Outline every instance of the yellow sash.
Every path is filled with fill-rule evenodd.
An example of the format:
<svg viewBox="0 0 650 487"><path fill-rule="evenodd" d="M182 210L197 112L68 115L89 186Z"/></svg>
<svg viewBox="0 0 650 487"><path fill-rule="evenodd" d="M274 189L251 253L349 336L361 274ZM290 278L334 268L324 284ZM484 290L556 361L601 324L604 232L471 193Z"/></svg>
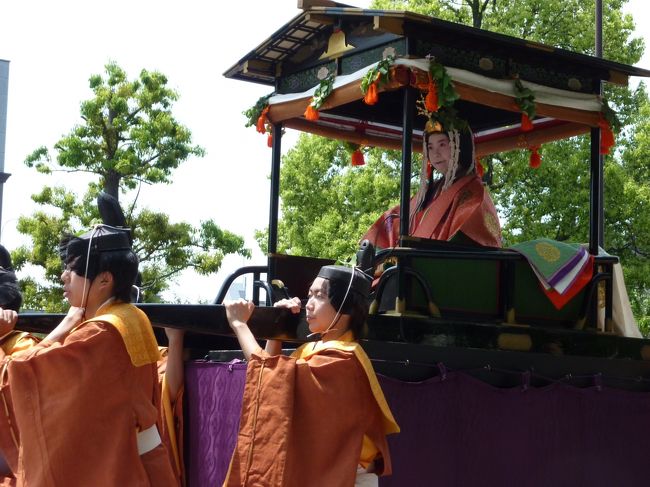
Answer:
<svg viewBox="0 0 650 487"><path fill-rule="evenodd" d="M116 328L122 337L130 357L133 365L137 367L157 362L160 358L160 354L152 328L148 318L144 312L129 303L114 302L105 307L105 314L99 315L83 323L94 322L105 322L110 324Z"/></svg>
<svg viewBox="0 0 650 487"><path fill-rule="evenodd" d="M398 433L400 429L394 418L386 401L382 390L380 386L369 358L363 349L357 342L353 341L353 336L351 330L342 335L339 340L332 340L324 342L320 341L315 343L307 343L298 348L293 355L294 357L301 358L306 360L310 357L326 349L335 349L349 352L353 352L361 364L369 381L373 395L382 412L384 428L385 434Z"/></svg>

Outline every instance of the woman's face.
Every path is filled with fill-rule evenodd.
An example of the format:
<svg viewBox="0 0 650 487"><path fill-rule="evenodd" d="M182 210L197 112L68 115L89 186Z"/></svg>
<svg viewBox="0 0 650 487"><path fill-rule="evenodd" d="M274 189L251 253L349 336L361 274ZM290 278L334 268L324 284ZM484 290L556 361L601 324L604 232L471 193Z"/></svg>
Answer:
<svg viewBox="0 0 650 487"><path fill-rule="evenodd" d="M443 174L446 174L449 162L451 158L451 150L448 135L441 133L435 133L430 135L429 134L427 145L427 153L429 161L436 170Z"/></svg>
<svg viewBox="0 0 650 487"><path fill-rule="evenodd" d="M308 299L307 303L305 307L306 313L306 318L309 325L309 328L312 333L321 333L325 332L335 318L337 312L330 302L327 292L327 284L325 279L321 277L317 277L313 282L309 290Z"/></svg>
<svg viewBox="0 0 650 487"><path fill-rule="evenodd" d="M81 307L83 303L84 283L86 291L88 291L90 286L90 281L83 277L78 275L78 274L67 266L61 274L61 279L63 283L64 297L68 301L71 306Z"/></svg>

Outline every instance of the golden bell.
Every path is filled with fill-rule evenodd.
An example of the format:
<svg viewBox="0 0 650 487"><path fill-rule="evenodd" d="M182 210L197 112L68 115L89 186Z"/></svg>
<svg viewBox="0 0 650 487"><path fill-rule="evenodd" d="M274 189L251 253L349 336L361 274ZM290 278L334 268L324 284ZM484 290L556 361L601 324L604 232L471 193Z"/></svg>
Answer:
<svg viewBox="0 0 650 487"><path fill-rule="evenodd" d="M328 43L328 47L326 51L321 55L319 59L332 58L338 57L345 52L354 49L355 46L346 44L346 39L345 34L342 30L338 29L332 33L329 39Z"/></svg>

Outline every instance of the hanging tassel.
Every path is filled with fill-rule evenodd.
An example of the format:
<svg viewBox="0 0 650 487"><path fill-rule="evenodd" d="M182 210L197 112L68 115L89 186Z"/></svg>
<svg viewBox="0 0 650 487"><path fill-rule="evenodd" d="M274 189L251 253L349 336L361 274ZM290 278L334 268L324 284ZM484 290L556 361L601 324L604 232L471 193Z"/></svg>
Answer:
<svg viewBox="0 0 650 487"><path fill-rule="evenodd" d="M606 119L601 115L598 124L600 128L601 132L600 141L600 154L605 155L609 154L611 148L615 145L615 141L613 132L610 125Z"/></svg>
<svg viewBox="0 0 650 487"><path fill-rule="evenodd" d="M265 123L266 125L267 117L267 113L269 109L269 107L268 106L263 109L257 121L256 128L257 132L262 133L262 134L266 132Z"/></svg>
<svg viewBox="0 0 650 487"><path fill-rule="evenodd" d="M432 112L437 112L439 107L438 92L437 87L437 83L430 77L428 85L428 92L425 98L425 107L427 111Z"/></svg>
<svg viewBox="0 0 650 487"><path fill-rule="evenodd" d="M427 174L427 181L431 181L433 172L433 165L427 160L426 164L427 164L426 168Z"/></svg>
<svg viewBox="0 0 650 487"><path fill-rule="evenodd" d="M319 118L319 111L312 106L311 101L304 113L304 117L309 121L317 121Z"/></svg>
<svg viewBox="0 0 650 487"><path fill-rule="evenodd" d="M378 101L378 97L377 84L378 83L375 82L371 83L364 97L364 102L368 105L373 105L377 103Z"/></svg>
<svg viewBox="0 0 650 487"><path fill-rule="evenodd" d="M352 152L351 157L351 165L354 166L361 166L365 165L365 162L364 155L360 148Z"/></svg>
<svg viewBox="0 0 650 487"><path fill-rule="evenodd" d="M531 151L529 165L531 168L536 169L541 166L541 156L539 152L540 146L533 146L528 149Z"/></svg>
<svg viewBox="0 0 650 487"><path fill-rule="evenodd" d="M521 121L521 130L524 132L529 132L533 130L534 128L533 124L528 115L524 112L522 112Z"/></svg>
<svg viewBox="0 0 650 487"><path fill-rule="evenodd" d="M273 144L273 137L272 133L269 133L267 137L267 146L270 148L272 148Z"/></svg>
<svg viewBox="0 0 650 487"><path fill-rule="evenodd" d="M477 158L476 161L476 171L478 176L482 179L484 175L484 169L479 158Z"/></svg>

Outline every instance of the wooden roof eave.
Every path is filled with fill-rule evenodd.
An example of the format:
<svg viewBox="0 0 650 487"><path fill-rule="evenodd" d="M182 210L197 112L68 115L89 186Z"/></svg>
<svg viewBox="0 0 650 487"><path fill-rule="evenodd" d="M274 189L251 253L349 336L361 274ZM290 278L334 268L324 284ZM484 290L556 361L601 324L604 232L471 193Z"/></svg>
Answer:
<svg viewBox="0 0 650 487"><path fill-rule="evenodd" d="M472 27L406 11L376 10L348 7L310 6L279 29L225 72L225 77L264 83L272 85L277 75L268 71L263 78L253 69L250 74L246 73L247 66L255 66L259 56L263 56L267 46L304 22L310 21L324 25L330 25L338 18L350 16L371 18L377 29L403 36L405 24L441 30L475 39L477 44L489 44L502 49L512 49L518 51L525 59L526 53L548 53L554 60L558 60L587 69L604 81L620 85L627 85L630 76L650 77L650 71L640 68L567 50Z"/></svg>
<svg viewBox="0 0 650 487"><path fill-rule="evenodd" d="M476 157L483 157L498 153L521 149L526 149L546 143L588 133L591 130L589 126L573 122L569 122L555 126L537 128L531 132L523 133L513 130L512 134L483 141L478 137L475 143ZM383 137L375 135L369 135L355 131L342 130L308 121L303 118L293 118L285 121L284 126L296 130L333 139L346 141L365 146L382 148L392 150L402 150L402 140L394 137ZM420 138L415 138L411 148L413 152L422 153L422 146Z"/></svg>
<svg viewBox="0 0 650 487"><path fill-rule="evenodd" d="M567 122L561 125L540 128L531 133L515 134L483 142L478 139L476 145L477 155L482 156L514 149L529 147L589 132L590 128L597 126L601 112L590 111L537 103L537 115ZM365 145L401 150L401 137L385 137L374 135L367 135L358 131L342 130L306 120L302 117L312 95L306 93L304 97L281 103L271 104L267 117L274 123L283 123L286 127L314 134ZM488 91L480 88L456 82L455 87L461 99L498 109L514 112L519 112L513 97ZM324 113L333 108L360 100L363 96L359 87L358 81L353 81L334 90L320 109ZM379 88L379 92L392 91L403 88L404 84L395 84L390 87ZM414 151L421 152L421 144L417 141L413 147Z"/></svg>
<svg viewBox="0 0 650 487"><path fill-rule="evenodd" d="M536 110L538 115L592 126L596 126L600 119L600 103L597 96L569 92L526 83L521 81L536 92ZM462 100L493 108L519 113L511 80L495 80L466 71L450 68L448 70L452 77L455 89ZM378 86L378 92L393 91L402 88L411 81L412 76L408 75L408 70L415 75L417 87L426 86L428 61L420 59L396 59L392 68L393 71L390 84ZM303 115L315 88L304 92L271 97L268 117L272 122L277 123ZM337 79L334 89L320 109L324 111L360 100L363 96L360 87L361 79L370 68L370 66L343 78ZM425 80L424 84L417 79Z"/></svg>

